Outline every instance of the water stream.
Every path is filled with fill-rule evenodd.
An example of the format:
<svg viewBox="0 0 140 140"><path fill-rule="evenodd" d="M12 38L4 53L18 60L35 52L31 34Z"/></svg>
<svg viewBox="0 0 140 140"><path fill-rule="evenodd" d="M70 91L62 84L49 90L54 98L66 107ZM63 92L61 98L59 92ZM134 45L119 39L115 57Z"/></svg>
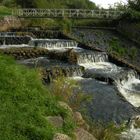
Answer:
<svg viewBox="0 0 140 140"><path fill-rule="evenodd" d="M35 66L35 65L43 67L50 67L58 65L59 67L63 67L69 74L66 76L72 76L76 80L80 82L82 87L83 91L88 94L92 94L94 98L92 102L86 106L88 110L89 114L93 119L98 120L102 120L106 122L113 121L117 123L120 123L136 115L140 114L140 113L137 109L140 105L140 79L138 74L133 70L124 67L120 67L114 64L109 62L108 55L104 52L100 52L82 49L77 47L77 42L71 40L55 39L31 39L29 44L25 44L29 47L41 47L52 51L55 50L62 51L71 48L77 53L78 58L77 65L73 66L71 64L67 64L59 61L50 60L44 57L33 59L23 60L18 63L25 64L31 66ZM138 132L132 126L129 131L125 132L130 134L136 135L136 139L130 139L133 140L138 140L137 137L140 137L140 133L136 133ZM85 68L84 74L77 66L81 66ZM24 45L15 46L18 47L23 47ZM5 46L5 48L11 46Z"/></svg>

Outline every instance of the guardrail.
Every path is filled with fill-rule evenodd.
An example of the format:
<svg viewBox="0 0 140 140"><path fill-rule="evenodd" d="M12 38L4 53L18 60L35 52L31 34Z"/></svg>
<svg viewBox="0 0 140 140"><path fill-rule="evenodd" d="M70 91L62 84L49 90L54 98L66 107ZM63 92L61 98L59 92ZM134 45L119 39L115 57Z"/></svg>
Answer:
<svg viewBox="0 0 140 140"><path fill-rule="evenodd" d="M106 10L102 9L96 10L78 9L16 9L18 10L13 10L12 13L13 16L17 16L23 18L21 17L28 18L65 18L63 17L70 18L102 18L100 19L105 18L112 19L113 17L113 19L117 18L124 13L123 11L113 10Z"/></svg>

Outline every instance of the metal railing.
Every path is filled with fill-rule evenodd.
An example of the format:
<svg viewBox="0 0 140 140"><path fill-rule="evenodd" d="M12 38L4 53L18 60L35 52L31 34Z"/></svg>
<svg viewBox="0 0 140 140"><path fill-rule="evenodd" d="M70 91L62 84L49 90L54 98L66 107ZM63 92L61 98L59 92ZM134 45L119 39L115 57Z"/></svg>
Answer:
<svg viewBox="0 0 140 140"><path fill-rule="evenodd" d="M28 18L65 18L63 17L70 18L102 18L100 19L105 18L109 18L114 19L118 17L124 13L123 11L113 10L102 10L104 9L96 10L79 9L16 9L18 10L13 10L12 13L13 16L17 16L23 18L21 17Z"/></svg>

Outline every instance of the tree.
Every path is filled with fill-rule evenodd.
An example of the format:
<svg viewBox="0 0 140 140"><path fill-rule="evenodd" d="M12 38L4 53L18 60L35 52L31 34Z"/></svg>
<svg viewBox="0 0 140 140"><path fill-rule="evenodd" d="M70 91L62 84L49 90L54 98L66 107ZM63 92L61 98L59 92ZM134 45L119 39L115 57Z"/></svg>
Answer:
<svg viewBox="0 0 140 140"><path fill-rule="evenodd" d="M36 0L15 0L17 5L19 5L23 8L36 8Z"/></svg>
<svg viewBox="0 0 140 140"><path fill-rule="evenodd" d="M128 0L128 8L129 8L133 10L139 11L140 13L140 0Z"/></svg>

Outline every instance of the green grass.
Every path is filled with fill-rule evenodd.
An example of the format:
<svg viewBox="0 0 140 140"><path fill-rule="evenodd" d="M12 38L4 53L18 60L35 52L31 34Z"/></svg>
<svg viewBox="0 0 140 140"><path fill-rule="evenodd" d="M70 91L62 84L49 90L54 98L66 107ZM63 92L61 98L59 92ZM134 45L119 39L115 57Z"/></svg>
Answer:
<svg viewBox="0 0 140 140"><path fill-rule="evenodd" d="M0 55L0 106L1 104L0 111L0 139L3 140L51 140L55 132L60 132L65 133L71 135L72 132L74 128L74 123L70 114L65 110L61 107L58 106L56 98L50 93L42 83L40 73L36 70L30 70L23 66L17 65L15 61L10 57ZM56 128L49 123L49 122L44 118L50 115L52 116L55 115L59 115L63 116L64 120L65 123L63 128L59 129Z"/></svg>
<svg viewBox="0 0 140 140"><path fill-rule="evenodd" d="M8 8L4 6L0 6L0 17L2 17L12 15L12 9Z"/></svg>

